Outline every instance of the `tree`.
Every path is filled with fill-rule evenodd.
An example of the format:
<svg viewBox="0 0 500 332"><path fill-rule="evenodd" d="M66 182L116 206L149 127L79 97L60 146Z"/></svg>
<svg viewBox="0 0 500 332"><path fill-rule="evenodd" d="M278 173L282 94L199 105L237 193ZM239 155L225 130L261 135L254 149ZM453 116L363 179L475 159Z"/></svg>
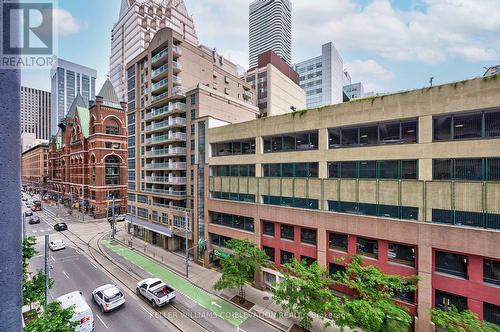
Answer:
<svg viewBox="0 0 500 332"><path fill-rule="evenodd" d="M294 259L292 262L284 264L284 280L274 285L273 293L273 297L277 304L281 305L285 312L298 318L300 326L305 329L310 329L312 325L312 319L310 314L316 314L321 317L325 318L329 315L340 315L340 302L339 298L335 297L330 287L332 280L325 268L321 267L315 262L309 265L304 262L299 263Z"/></svg>
<svg viewBox="0 0 500 332"><path fill-rule="evenodd" d="M23 239L22 248L22 264L23 280L28 278L28 273L27 269L29 264L29 260L34 257L37 253L36 249L35 248L36 242L36 238L32 236Z"/></svg>
<svg viewBox="0 0 500 332"><path fill-rule="evenodd" d="M70 320L75 312L73 307L62 309L60 305L62 303L55 301L48 304L47 308L42 315L38 318L33 320L29 323L25 327L24 331L29 332L37 332L41 331L48 332L74 332L77 325L79 325L79 322Z"/></svg>
<svg viewBox="0 0 500 332"><path fill-rule="evenodd" d="M435 308L431 310L431 319L436 326L449 332L500 332L500 326L481 322L475 314L469 310L459 311L455 306L451 306L446 311Z"/></svg>
<svg viewBox="0 0 500 332"><path fill-rule="evenodd" d="M254 279L255 271L266 264L267 264L269 258L264 252L256 247L255 244L247 240L231 239L226 242L226 247L234 253L221 259L221 270L222 274L219 280L213 286L215 290L230 289L239 289L240 298L245 298L244 287L247 283L251 283Z"/></svg>
<svg viewBox="0 0 500 332"><path fill-rule="evenodd" d="M363 260L358 256L351 256L351 261L346 267L345 271L339 271L332 276L334 283L341 284L346 286L355 292L355 296L351 298L344 296L342 299L343 315L339 317L333 317L336 323L340 326L347 326L353 329L360 328L364 331L369 332L377 332L381 331L394 332L403 332L407 330L412 321L411 315L409 314L408 309L396 303L393 299L399 292L411 292L416 290L418 278L417 276L403 277L396 275L387 275L374 266L363 266Z"/></svg>
<svg viewBox="0 0 500 332"><path fill-rule="evenodd" d="M43 303L45 299L45 274L41 269L30 279L24 281L23 286L23 305L30 305L30 309L32 308L32 304L37 302L39 303ZM49 289L52 288L53 283L53 279L49 277Z"/></svg>

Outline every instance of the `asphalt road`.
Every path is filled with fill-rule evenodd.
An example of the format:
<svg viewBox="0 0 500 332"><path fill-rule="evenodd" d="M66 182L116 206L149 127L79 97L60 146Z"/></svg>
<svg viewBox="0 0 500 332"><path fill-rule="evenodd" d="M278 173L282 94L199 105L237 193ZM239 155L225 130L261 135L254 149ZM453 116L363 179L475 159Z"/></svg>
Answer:
<svg viewBox="0 0 500 332"><path fill-rule="evenodd" d="M51 300L65 294L76 290L81 291L89 304L94 314L95 325L96 331L165 331L169 331L168 327L163 323L162 318L154 318L152 310L136 300L125 290L124 292L126 300L125 306L115 311L108 313L101 313L97 305L93 303L91 293L93 289L105 284L114 282L83 254L69 244L68 243L66 249L55 252L50 252L49 257L49 263L51 267L50 277L54 279L54 285L49 294ZM31 266L34 270L42 269L44 265L43 246L43 240L37 242L37 250L39 254L33 258Z"/></svg>

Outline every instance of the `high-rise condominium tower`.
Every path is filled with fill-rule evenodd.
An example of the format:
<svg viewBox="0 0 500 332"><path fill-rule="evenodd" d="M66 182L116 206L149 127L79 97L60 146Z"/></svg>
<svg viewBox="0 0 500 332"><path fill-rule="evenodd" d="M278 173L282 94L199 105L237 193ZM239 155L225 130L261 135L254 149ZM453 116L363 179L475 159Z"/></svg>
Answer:
<svg viewBox="0 0 500 332"><path fill-rule="evenodd" d="M40 90L28 87L21 86L21 129L22 133L30 133L35 134L35 139L49 140L50 136L50 122L51 100L51 92Z"/></svg>
<svg viewBox="0 0 500 332"><path fill-rule="evenodd" d="M58 124L62 121L79 92L88 106L90 101L95 99L95 83L97 75L97 71L93 69L71 62L59 58L53 65L51 71L51 122L51 135L55 135L58 130Z"/></svg>
<svg viewBox="0 0 500 332"><path fill-rule="evenodd" d="M118 21L114 25L112 30L111 45L110 68L110 79L121 101L122 100L127 100L126 89L125 72L126 64L148 47L149 43L154 35L159 29L167 27L172 29L183 36L184 39L194 45L198 45L198 41L193 21L187 10L183 0L122 0L120 12Z"/></svg>
<svg viewBox="0 0 500 332"><path fill-rule="evenodd" d="M289 65L291 64L292 34L291 12L292 6L290 0L256 0L250 4L249 9L249 63L250 69L258 65L258 56L262 53L271 50L285 60Z"/></svg>

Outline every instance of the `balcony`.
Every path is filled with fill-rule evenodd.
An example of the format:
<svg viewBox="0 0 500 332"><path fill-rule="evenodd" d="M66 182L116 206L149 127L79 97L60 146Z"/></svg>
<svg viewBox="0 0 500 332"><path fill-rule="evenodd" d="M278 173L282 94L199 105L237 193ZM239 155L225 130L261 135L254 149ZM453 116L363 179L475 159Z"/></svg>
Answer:
<svg viewBox="0 0 500 332"><path fill-rule="evenodd" d="M186 96L185 89L183 87L177 86L172 89L172 97L183 98Z"/></svg>
<svg viewBox="0 0 500 332"><path fill-rule="evenodd" d="M171 162L169 163L154 163L146 164L145 167L146 170L186 170L186 162Z"/></svg>
<svg viewBox="0 0 500 332"><path fill-rule="evenodd" d="M175 141L186 141L187 137L186 133L183 133L179 132L177 133L173 133L161 135L145 139L145 143L148 144L152 144L165 143Z"/></svg>
<svg viewBox="0 0 500 332"><path fill-rule="evenodd" d="M174 57L180 57L182 54L182 50L179 46L175 46L175 44L172 48L172 52Z"/></svg>
<svg viewBox="0 0 500 332"><path fill-rule="evenodd" d="M176 73L180 73L178 72L182 71L182 67L181 63L180 63L177 61L173 61L172 64L173 72Z"/></svg>
<svg viewBox="0 0 500 332"><path fill-rule="evenodd" d="M154 183L161 183L173 185L185 185L186 183L186 177L179 177L159 176L149 176L147 177L146 178L146 182Z"/></svg>
<svg viewBox="0 0 500 332"><path fill-rule="evenodd" d="M172 82L174 86L178 86L182 85L182 80L181 78L177 76L173 76L172 78Z"/></svg>
<svg viewBox="0 0 500 332"><path fill-rule="evenodd" d="M152 96L152 101L154 102L159 100L163 98L168 96L168 91L166 91L158 95L154 96Z"/></svg>
<svg viewBox="0 0 500 332"><path fill-rule="evenodd" d="M144 191L147 192L164 195L171 196L185 196L187 195L186 191L178 191L163 189L147 188L146 187Z"/></svg>
<svg viewBox="0 0 500 332"><path fill-rule="evenodd" d="M162 118L166 116L174 113L183 112L185 111L186 103L176 102L175 103L171 103L168 105L158 108L153 108L151 112L146 113L145 118L145 120L150 120L156 118Z"/></svg>
<svg viewBox="0 0 500 332"><path fill-rule="evenodd" d="M167 55L168 49L169 48L165 48L151 58L151 62L152 64L157 62L161 59Z"/></svg>
<svg viewBox="0 0 500 332"><path fill-rule="evenodd" d="M168 80L169 79L165 78L160 81L152 85L152 92L162 92L167 91L168 87Z"/></svg>
<svg viewBox="0 0 500 332"><path fill-rule="evenodd" d="M248 91L249 90L245 90L244 89L243 94L244 99L251 99L253 95L252 92Z"/></svg>
<svg viewBox="0 0 500 332"><path fill-rule="evenodd" d="M181 102L174 102L176 103L171 103L169 106L170 110L173 112L177 111L184 112L186 108L186 104Z"/></svg>
<svg viewBox="0 0 500 332"><path fill-rule="evenodd" d="M152 71L151 75L152 79L153 80L162 78L168 75L168 66L165 64Z"/></svg>
<svg viewBox="0 0 500 332"><path fill-rule="evenodd" d="M171 156L182 155L186 155L187 153L187 149L183 147L173 147L175 148L159 149L151 150L146 152L146 157Z"/></svg>
<svg viewBox="0 0 500 332"><path fill-rule="evenodd" d="M170 118L170 119L155 123L152 123L152 124L145 127L145 132L149 132L157 130L164 129L172 127L185 126L186 124L186 119L178 117L176 118Z"/></svg>

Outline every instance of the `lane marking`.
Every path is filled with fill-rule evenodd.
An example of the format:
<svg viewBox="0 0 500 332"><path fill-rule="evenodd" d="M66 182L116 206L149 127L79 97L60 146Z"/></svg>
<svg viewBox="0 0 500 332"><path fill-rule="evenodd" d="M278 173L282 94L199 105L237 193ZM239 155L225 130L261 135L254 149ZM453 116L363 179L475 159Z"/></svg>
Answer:
<svg viewBox="0 0 500 332"><path fill-rule="evenodd" d="M96 315L97 317L107 330L108 329L110 329L108 327L97 313Z"/></svg>
<svg viewBox="0 0 500 332"><path fill-rule="evenodd" d="M153 314L152 314L144 307L139 303L137 304L152 317L153 317Z"/></svg>
<svg viewBox="0 0 500 332"><path fill-rule="evenodd" d="M69 280L69 276L67 275L65 271L63 271L63 273Z"/></svg>
<svg viewBox="0 0 500 332"><path fill-rule="evenodd" d="M96 270L97 268L98 267L91 262L90 263Z"/></svg>
<svg viewBox="0 0 500 332"><path fill-rule="evenodd" d="M214 301L212 301L211 304L217 306L219 308L221 308L221 306L217 303Z"/></svg>
<svg viewBox="0 0 500 332"><path fill-rule="evenodd" d="M55 262L56 261L53 256L50 256L51 259Z"/></svg>

